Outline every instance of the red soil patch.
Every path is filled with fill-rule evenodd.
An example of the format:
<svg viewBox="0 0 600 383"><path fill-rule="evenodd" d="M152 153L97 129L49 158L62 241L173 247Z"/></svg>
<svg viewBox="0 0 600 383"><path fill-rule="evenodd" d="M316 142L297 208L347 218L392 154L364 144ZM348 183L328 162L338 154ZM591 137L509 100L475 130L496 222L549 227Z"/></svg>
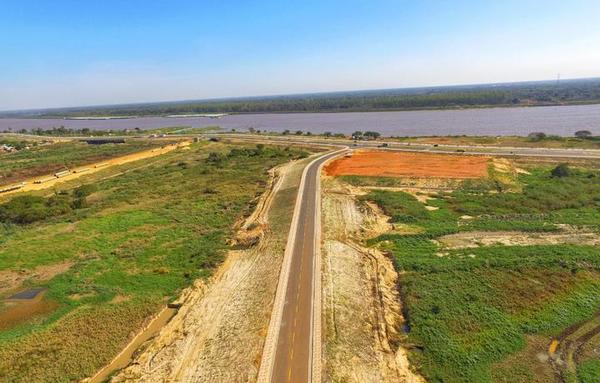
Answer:
<svg viewBox="0 0 600 383"><path fill-rule="evenodd" d="M484 156L475 156L421 153L364 150L356 151L351 157L342 157L325 166L325 174L334 176L345 175L403 177L425 177L448 178L478 178L486 176L489 158Z"/></svg>

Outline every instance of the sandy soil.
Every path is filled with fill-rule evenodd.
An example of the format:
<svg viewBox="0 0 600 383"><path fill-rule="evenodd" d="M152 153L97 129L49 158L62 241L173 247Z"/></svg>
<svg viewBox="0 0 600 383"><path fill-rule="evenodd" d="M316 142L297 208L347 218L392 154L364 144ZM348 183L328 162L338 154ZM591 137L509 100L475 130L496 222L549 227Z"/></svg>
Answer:
<svg viewBox="0 0 600 383"><path fill-rule="evenodd" d="M325 323L324 381L330 382L423 382L422 378L411 371L408 362L406 350L397 346L402 336L399 330L403 322L399 298L396 288L397 275L390 259L378 251L361 247L360 243L362 239L390 230L387 220L374 205L359 205L355 198L355 190L335 179L325 178L323 182L323 296Z"/></svg>
<svg viewBox="0 0 600 383"><path fill-rule="evenodd" d="M551 245L560 244L566 244L589 245L596 246L600 245L600 234L592 232L571 231L556 233L528 233L515 231L489 232L480 232L474 231L469 232L453 234L440 237L437 241L443 247L447 249L474 248L482 246L502 245L507 246Z"/></svg>
<svg viewBox="0 0 600 383"><path fill-rule="evenodd" d="M484 156L469 156L440 154L363 150L358 150L348 157L344 157L332 162L325 167L326 174L334 176L345 175L379 176L398 177L428 177L451 178L476 178L486 176L489 158Z"/></svg>
<svg viewBox="0 0 600 383"><path fill-rule="evenodd" d="M162 147L135 153L110 159L97 163L93 163L71 169L69 174L63 177L57 178L52 174L48 174L25 180L25 184L22 188L12 191L2 193L1 196L30 191L47 189L59 183L72 180L82 176L107 169L109 167L153 157L164 154L179 148L186 148L191 142L181 142L176 144L166 145ZM34 183L38 180L45 180L41 183Z"/></svg>
<svg viewBox="0 0 600 383"><path fill-rule="evenodd" d="M181 305L179 312L163 329L155 339L149 342L130 365L113 378L112 382L252 382L256 380L265 336L269 321L287 234L287 230L281 230L281 224L275 225L274 209L285 209L285 216L291 218L294 204L284 199L279 200L281 195L290 195L294 198L300 179L302 165L292 164L278 169L278 178L273 184L272 193L266 193L259 202L256 214L240 225L241 232L237 239L237 244L248 244L247 237L258 238L249 249L232 251L209 282L197 281L194 286L185 290L178 301ZM289 228L289 218L283 226Z"/></svg>

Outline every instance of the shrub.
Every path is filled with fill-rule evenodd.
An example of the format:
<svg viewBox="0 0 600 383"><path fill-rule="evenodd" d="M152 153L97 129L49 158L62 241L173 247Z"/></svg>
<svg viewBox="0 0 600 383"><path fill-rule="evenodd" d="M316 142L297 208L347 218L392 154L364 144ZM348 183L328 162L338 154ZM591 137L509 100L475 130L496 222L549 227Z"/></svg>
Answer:
<svg viewBox="0 0 600 383"><path fill-rule="evenodd" d="M540 141L546 138L546 134L543 132L533 132L529 134L528 137L531 141Z"/></svg>
<svg viewBox="0 0 600 383"><path fill-rule="evenodd" d="M562 163L564 164L560 164L554 168L551 172L552 176L555 177L561 178L562 177L568 177L571 173L570 169L567 164Z"/></svg>
<svg viewBox="0 0 600 383"><path fill-rule="evenodd" d="M216 165L221 163L223 159L223 157L220 153L214 152L210 152L208 156L206 161L211 164L215 164Z"/></svg>
<svg viewBox="0 0 600 383"><path fill-rule="evenodd" d="M98 187L94 184L87 184L76 188L73 192L73 196L77 198L84 198L97 191Z"/></svg>
<svg viewBox="0 0 600 383"><path fill-rule="evenodd" d="M19 196L12 199L8 202L0 206L0 220L6 223L27 224L68 213L72 210L70 198L67 196L56 196L46 199L42 197L34 196Z"/></svg>

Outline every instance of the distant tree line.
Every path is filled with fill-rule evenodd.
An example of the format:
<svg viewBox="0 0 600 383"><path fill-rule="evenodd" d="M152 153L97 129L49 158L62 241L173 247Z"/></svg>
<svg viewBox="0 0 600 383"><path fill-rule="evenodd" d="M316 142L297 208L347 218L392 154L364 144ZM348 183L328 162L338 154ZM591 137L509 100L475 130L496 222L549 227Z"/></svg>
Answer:
<svg viewBox="0 0 600 383"><path fill-rule="evenodd" d="M78 129L66 128L63 126L58 127L54 127L47 129L38 128L30 129L21 129L13 131L12 129L6 129L1 132L6 133L13 133L28 134L42 136L52 136L56 137L73 136L108 136L116 134L123 135L142 132L139 128L118 130L98 130L86 128Z"/></svg>
<svg viewBox="0 0 600 383"><path fill-rule="evenodd" d="M65 117L133 115L161 115L207 113L247 113L320 112L432 109L471 107L529 105L550 105L588 103L600 103L600 78L588 80L569 80L558 83L551 82L488 85L387 90L257 98L162 103L112 106L108 107L63 109L59 111L49 111L35 116L50 117Z"/></svg>

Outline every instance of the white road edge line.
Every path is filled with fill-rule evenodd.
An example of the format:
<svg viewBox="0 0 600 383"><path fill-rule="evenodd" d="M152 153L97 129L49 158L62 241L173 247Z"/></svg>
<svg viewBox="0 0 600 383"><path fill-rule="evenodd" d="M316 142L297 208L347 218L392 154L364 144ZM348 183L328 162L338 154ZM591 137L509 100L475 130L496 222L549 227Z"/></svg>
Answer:
<svg viewBox="0 0 600 383"><path fill-rule="evenodd" d="M345 148L337 152L318 166L316 177L315 192L315 204L314 247L312 293L313 299L311 307L311 333L309 370L310 382L315 383L322 383L322 291L321 268L322 266L321 259L321 175L322 169L326 164L344 154L350 148Z"/></svg>
<svg viewBox="0 0 600 383"><path fill-rule="evenodd" d="M309 168L316 162L325 156L332 154L331 152L319 156L306 165L303 171L297 194L291 225L290 227L278 283L272 313L264 346L258 375L257 379L257 383L271 383L274 364L274 357L280 330L290 269L293 250L300 213L300 208L303 196L307 173ZM346 148L340 150L346 150Z"/></svg>

